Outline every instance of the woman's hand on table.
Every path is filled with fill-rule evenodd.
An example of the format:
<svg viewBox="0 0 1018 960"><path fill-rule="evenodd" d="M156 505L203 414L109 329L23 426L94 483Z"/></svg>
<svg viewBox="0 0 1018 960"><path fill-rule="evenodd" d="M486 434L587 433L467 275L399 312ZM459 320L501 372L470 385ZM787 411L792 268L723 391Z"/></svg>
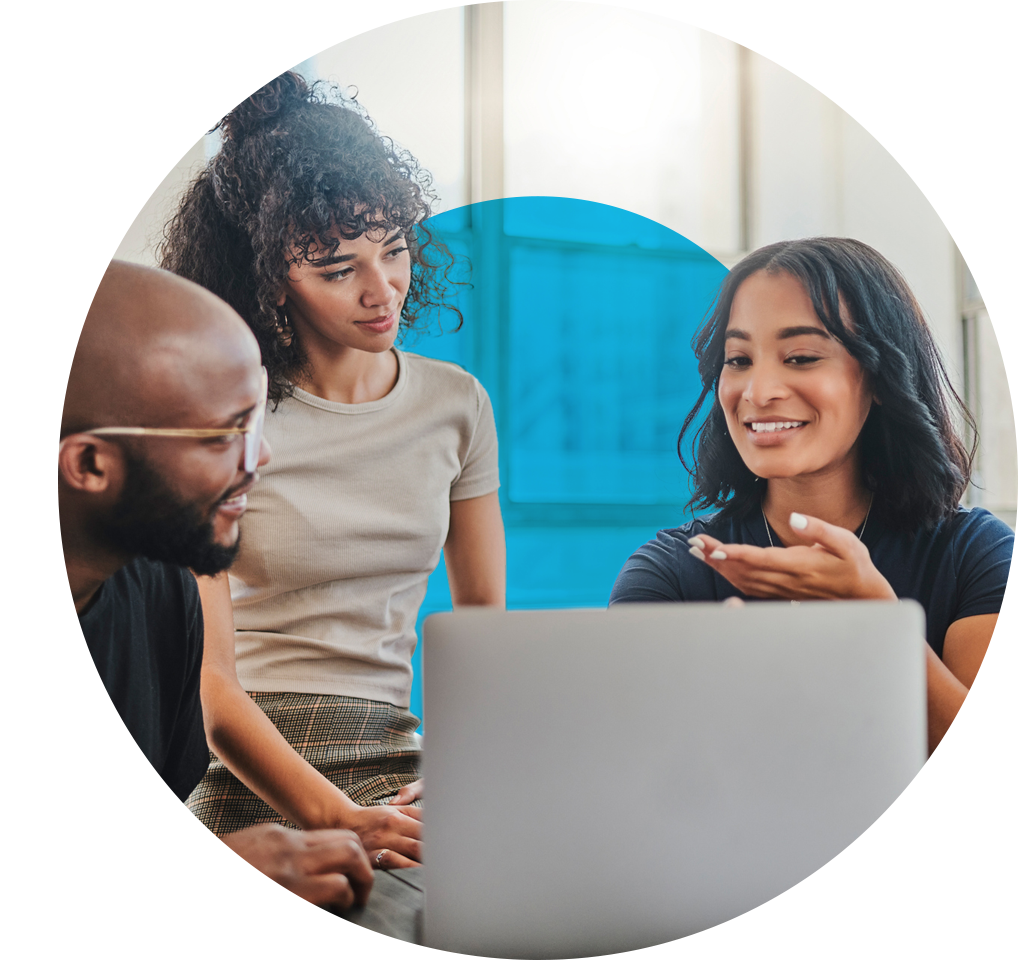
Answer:
<svg viewBox="0 0 1018 960"><path fill-rule="evenodd" d="M689 538L690 552L724 577L746 596L773 599L897 599L893 589L873 564L867 548L853 532L818 519L800 514L793 514L793 531L805 544L781 548L764 548L743 544L727 544L703 534Z"/></svg>
<svg viewBox="0 0 1018 960"><path fill-rule="evenodd" d="M344 817L343 826L356 832L367 852L372 866L377 868L392 869L421 866L423 847L421 840L423 810L415 807L386 804L374 806L357 807Z"/></svg>
<svg viewBox="0 0 1018 960"><path fill-rule="evenodd" d="M1004 851L1014 868L1018 871L1018 787L1012 787L1004 796L1004 814L1001 818L1001 822L997 826L997 836L1001 838L1001 842L1004 846Z"/></svg>

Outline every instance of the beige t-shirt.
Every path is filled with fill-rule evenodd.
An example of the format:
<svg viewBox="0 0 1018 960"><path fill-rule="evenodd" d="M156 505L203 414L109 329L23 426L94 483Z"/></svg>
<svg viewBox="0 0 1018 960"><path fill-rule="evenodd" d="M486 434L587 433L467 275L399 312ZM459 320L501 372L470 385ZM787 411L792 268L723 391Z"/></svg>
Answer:
<svg viewBox="0 0 1018 960"><path fill-rule="evenodd" d="M416 643L415 620L448 532L450 501L482 496L498 489L497 441L491 403L479 381L456 365L397 351L398 375L393 391L380 400L358 404L331 403L299 389L266 416L265 433L273 454L248 498L248 508L241 522L241 548L230 574L236 629L237 674L247 691L347 695L408 707L412 677L411 659Z"/></svg>

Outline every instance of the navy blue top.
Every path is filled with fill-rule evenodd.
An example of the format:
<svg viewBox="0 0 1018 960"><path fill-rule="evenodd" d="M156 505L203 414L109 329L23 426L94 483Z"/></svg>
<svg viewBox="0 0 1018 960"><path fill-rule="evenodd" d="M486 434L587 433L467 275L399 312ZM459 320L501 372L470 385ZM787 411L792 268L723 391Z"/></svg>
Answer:
<svg viewBox="0 0 1018 960"><path fill-rule="evenodd" d="M999 613L1011 562L1014 534L1009 527L986 510L960 508L954 516L912 537L886 529L874 515L870 517L862 538L874 564L890 584L899 598L917 599L927 614L927 641L938 656L942 656L944 637L951 623L968 616ZM702 532L725 543L742 543L765 547L769 546L762 513L757 507L740 520L720 520L714 514L698 518L676 529L664 530L630 557L615 582L609 602L719 601L735 595L750 600L714 570L689 554L685 540Z"/></svg>

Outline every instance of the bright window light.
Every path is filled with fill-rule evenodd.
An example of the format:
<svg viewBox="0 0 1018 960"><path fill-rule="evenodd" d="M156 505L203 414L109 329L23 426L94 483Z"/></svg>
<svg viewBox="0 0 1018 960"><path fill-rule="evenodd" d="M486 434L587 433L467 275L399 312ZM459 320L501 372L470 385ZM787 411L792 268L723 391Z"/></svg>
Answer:
<svg viewBox="0 0 1018 960"><path fill-rule="evenodd" d="M435 209L448 210L466 203L464 180L464 45L462 8L457 7L400 21L356 37L325 50L306 63L317 78L338 82L347 92L355 92L381 132L409 150L433 176L440 202Z"/></svg>
<svg viewBox="0 0 1018 960"><path fill-rule="evenodd" d="M658 221L716 254L737 251L739 232L738 59L736 44L689 26L635 12L585 4L515 2L504 5L504 78L505 196L539 195L573 197L614 205Z"/></svg>

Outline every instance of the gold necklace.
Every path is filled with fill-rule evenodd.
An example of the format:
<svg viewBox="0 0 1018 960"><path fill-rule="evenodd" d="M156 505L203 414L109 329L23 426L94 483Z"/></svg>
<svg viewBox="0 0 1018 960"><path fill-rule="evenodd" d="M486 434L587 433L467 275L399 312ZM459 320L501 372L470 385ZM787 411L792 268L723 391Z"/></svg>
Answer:
<svg viewBox="0 0 1018 960"><path fill-rule="evenodd" d="M871 493L871 497L863 523L857 534L857 538L861 541L869 518L872 507L875 494ZM770 547L774 547L774 543L772 538L770 526L763 508L762 499L761 502L761 512L765 525L765 529Z"/></svg>

